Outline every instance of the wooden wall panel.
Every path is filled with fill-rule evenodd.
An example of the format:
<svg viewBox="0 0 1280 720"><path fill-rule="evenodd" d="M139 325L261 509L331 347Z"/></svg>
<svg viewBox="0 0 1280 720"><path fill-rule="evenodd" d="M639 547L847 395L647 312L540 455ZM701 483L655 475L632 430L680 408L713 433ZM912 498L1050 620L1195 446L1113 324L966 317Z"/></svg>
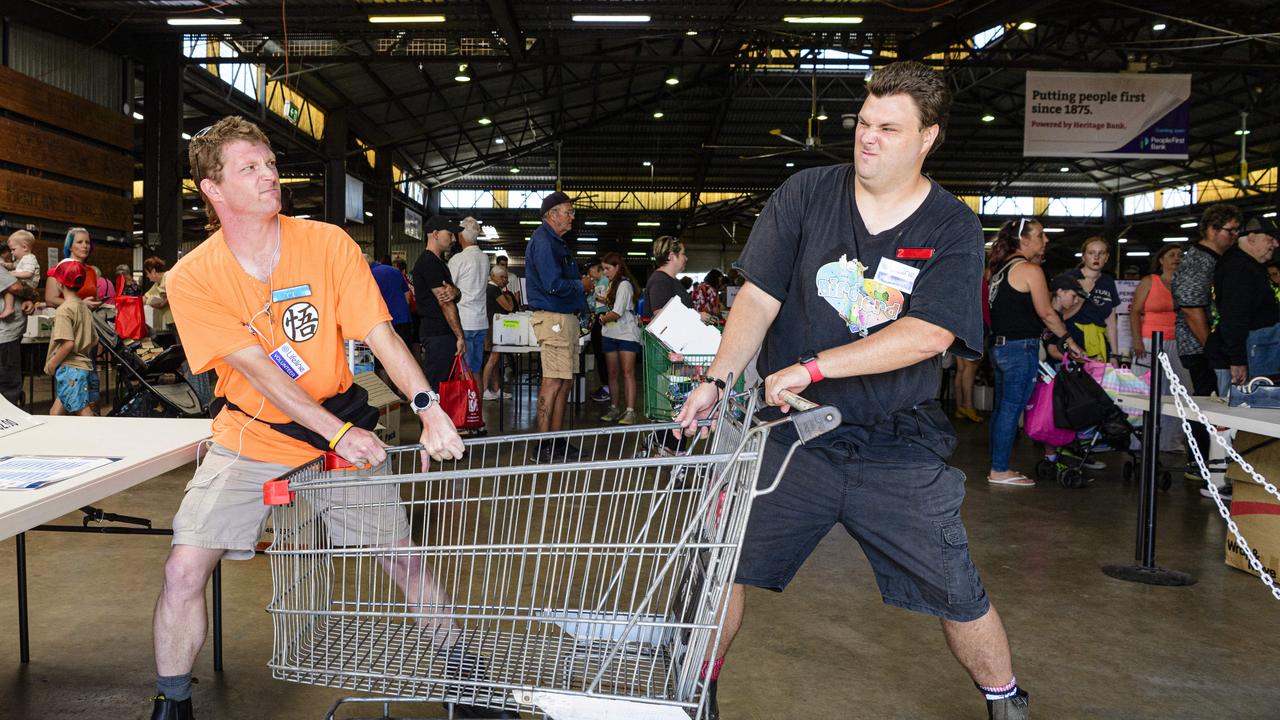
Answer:
<svg viewBox="0 0 1280 720"><path fill-rule="evenodd" d="M0 116L0 160L35 168L123 190L131 190L134 170L132 157L122 152L114 152Z"/></svg>
<svg viewBox="0 0 1280 720"><path fill-rule="evenodd" d="M132 150L133 142L132 119L120 113L0 65L0 106L19 114L50 124L128 151Z"/></svg>
<svg viewBox="0 0 1280 720"><path fill-rule="evenodd" d="M0 211L88 226L105 228L127 232L132 226L133 201L128 197L101 192L6 170L0 170Z"/></svg>

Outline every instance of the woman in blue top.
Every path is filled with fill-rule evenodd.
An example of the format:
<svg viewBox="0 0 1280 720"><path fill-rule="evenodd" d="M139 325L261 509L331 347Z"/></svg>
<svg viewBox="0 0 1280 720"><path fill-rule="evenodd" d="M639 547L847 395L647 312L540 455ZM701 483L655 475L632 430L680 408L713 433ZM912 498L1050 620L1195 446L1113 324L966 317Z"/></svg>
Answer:
<svg viewBox="0 0 1280 720"><path fill-rule="evenodd" d="M1070 273L1079 280L1086 295L1084 306L1070 321L1083 333L1085 353L1090 357L1106 362L1118 347L1116 310L1120 303L1119 293L1113 276L1103 269L1109 259L1109 243L1098 235L1085 240L1081 253L1081 267Z"/></svg>

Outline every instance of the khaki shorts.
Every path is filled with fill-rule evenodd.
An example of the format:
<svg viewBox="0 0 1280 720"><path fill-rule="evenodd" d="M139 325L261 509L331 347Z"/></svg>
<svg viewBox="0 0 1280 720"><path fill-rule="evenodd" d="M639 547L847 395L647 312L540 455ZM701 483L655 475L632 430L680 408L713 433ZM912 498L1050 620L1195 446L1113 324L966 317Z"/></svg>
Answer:
<svg viewBox="0 0 1280 720"><path fill-rule="evenodd" d="M538 311L534 311L532 318L532 326L540 347L542 372L545 377L568 380L573 378L577 362L578 339L580 334L578 317L572 314Z"/></svg>
<svg viewBox="0 0 1280 720"><path fill-rule="evenodd" d="M236 453L213 443L187 485L183 500L173 520L173 544L226 550L226 559L241 560L251 559L265 527L271 509L263 503L262 484L291 471L291 467L235 457ZM333 546L387 546L409 537L409 524L395 484L371 485L307 493L307 499L314 510L324 519Z"/></svg>

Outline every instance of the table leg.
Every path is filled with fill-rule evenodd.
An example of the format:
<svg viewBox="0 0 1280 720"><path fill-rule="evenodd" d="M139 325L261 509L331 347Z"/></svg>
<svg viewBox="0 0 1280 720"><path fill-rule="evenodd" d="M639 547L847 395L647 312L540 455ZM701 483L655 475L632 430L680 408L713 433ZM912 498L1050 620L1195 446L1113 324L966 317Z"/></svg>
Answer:
<svg viewBox="0 0 1280 720"><path fill-rule="evenodd" d="M222 587L221 564L220 560L213 571L212 590L213 660L215 672L221 672L223 668L222 637Z"/></svg>
<svg viewBox="0 0 1280 720"><path fill-rule="evenodd" d="M20 661L25 664L30 662L27 593L26 562L25 533L18 533L16 537L16 556L19 624L20 646Z"/></svg>

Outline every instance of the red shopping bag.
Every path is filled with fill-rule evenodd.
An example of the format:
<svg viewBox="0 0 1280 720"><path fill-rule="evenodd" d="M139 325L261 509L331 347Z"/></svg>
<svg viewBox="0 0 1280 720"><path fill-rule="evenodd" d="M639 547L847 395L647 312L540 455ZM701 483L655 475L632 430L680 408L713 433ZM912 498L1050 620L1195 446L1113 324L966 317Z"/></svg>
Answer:
<svg viewBox="0 0 1280 720"><path fill-rule="evenodd" d="M441 405L456 427L460 429L478 429L484 427L477 379L465 363L463 356L457 355L449 379L440 384L439 392Z"/></svg>
<svg viewBox="0 0 1280 720"><path fill-rule="evenodd" d="M142 339L148 334L144 319L143 298L134 296L121 296L117 295L115 299L116 314L115 321L115 328L118 335L121 339Z"/></svg>

